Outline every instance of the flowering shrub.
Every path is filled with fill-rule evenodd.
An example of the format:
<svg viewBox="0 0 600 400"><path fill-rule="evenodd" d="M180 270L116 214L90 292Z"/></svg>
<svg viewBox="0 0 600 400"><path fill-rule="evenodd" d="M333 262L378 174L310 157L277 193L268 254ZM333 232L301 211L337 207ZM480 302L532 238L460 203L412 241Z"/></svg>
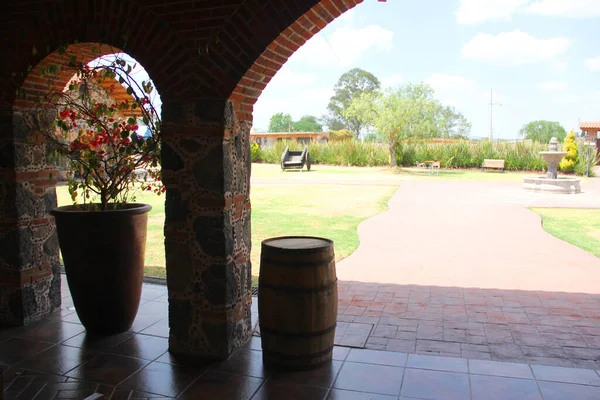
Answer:
<svg viewBox="0 0 600 400"><path fill-rule="evenodd" d="M567 173L572 173L575 169L575 165L579 162L578 147L575 141L575 134L572 129L571 132L565 137L564 142L563 148L567 153L563 159L559 162L559 167L561 171Z"/></svg>
<svg viewBox="0 0 600 400"><path fill-rule="evenodd" d="M74 203L83 202L82 208L118 208L119 204L134 201L134 194L138 189L155 191L158 195L166 190L160 180L160 117L150 101L150 95L154 89L151 81L137 82L131 77L132 66L118 56L112 61L93 67L86 65L69 65L74 73L65 90L55 90L55 83L59 72L65 73L63 65L46 67L41 72L48 80L49 90L39 101L36 118L31 118L35 128L46 137L51 151L68 160L68 182L69 192ZM148 135L139 135L140 123L146 126ZM143 180L138 179L140 174L144 176ZM115 96L117 92L122 96Z"/></svg>

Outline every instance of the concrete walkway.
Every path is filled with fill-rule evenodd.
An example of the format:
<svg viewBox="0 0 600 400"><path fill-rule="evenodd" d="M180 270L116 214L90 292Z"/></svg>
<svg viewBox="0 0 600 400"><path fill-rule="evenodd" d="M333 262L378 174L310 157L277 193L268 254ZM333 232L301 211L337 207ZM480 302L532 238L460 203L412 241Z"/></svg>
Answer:
<svg viewBox="0 0 600 400"><path fill-rule="evenodd" d="M600 208L600 180L582 185L584 193L576 195L551 195L523 191L518 183L432 180L405 181L390 201L390 210L363 222L359 227L360 245L357 251L337 265L340 292L339 321L336 344L408 352L594 368L599 369L600 351L600 259L544 232L539 216L525 207L567 207Z"/></svg>

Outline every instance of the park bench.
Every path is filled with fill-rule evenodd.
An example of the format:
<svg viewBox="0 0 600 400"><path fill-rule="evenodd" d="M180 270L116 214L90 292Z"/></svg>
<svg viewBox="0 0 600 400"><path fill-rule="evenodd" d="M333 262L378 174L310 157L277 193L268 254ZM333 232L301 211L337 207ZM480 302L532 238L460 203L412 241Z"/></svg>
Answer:
<svg viewBox="0 0 600 400"><path fill-rule="evenodd" d="M498 170L503 171L505 167L505 160L503 159L484 159L483 163L482 164L482 169L485 170Z"/></svg>
<svg viewBox="0 0 600 400"><path fill-rule="evenodd" d="M287 145L281 157L281 167L282 171L286 169L301 169L306 165L307 170L310 171L311 165L310 160L310 156L308 150L308 146L305 146L302 151L290 151Z"/></svg>

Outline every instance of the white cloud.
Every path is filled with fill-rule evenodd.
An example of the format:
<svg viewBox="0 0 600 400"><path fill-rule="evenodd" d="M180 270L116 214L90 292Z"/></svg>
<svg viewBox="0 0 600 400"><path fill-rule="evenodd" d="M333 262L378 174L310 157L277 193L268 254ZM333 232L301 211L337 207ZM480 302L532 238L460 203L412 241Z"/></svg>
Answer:
<svg viewBox="0 0 600 400"><path fill-rule="evenodd" d="M580 98L576 95L571 93L567 93L555 98L555 100L557 103L565 105L569 104L573 104L579 102Z"/></svg>
<svg viewBox="0 0 600 400"><path fill-rule="evenodd" d="M399 74L395 74L395 75L388 76L381 79L381 83L383 88L395 87L404 82L405 80L403 76Z"/></svg>
<svg viewBox="0 0 600 400"><path fill-rule="evenodd" d="M492 19L507 19L530 0L461 0L458 8L455 14L457 18L457 22L461 24L473 24Z"/></svg>
<svg viewBox="0 0 600 400"><path fill-rule="evenodd" d="M434 74L423 81L428 84L434 88L434 90L455 89L475 89L476 86L474 81L465 77L442 74Z"/></svg>
<svg viewBox="0 0 600 400"><path fill-rule="evenodd" d="M555 61L551 64L551 68L557 72L566 72L568 65L566 61Z"/></svg>
<svg viewBox="0 0 600 400"><path fill-rule="evenodd" d="M600 16L600 0L460 0L459 7L455 13L458 23L463 24L474 24L496 19L510 19L514 14L521 13L528 13L546 16L558 16L574 18L591 18Z"/></svg>
<svg viewBox="0 0 600 400"><path fill-rule="evenodd" d="M549 61L556 57L565 53L572 42L568 38L560 37L548 39L539 39L519 30L515 30L511 32L503 32L495 36L490 34L479 33L463 46L462 51L462 55L464 58L477 60L491 64L512 66L544 61Z"/></svg>
<svg viewBox="0 0 600 400"><path fill-rule="evenodd" d="M372 25L361 28L343 27L336 30L327 38L322 32L316 35L312 38L295 53L292 57L296 61L301 60L317 66L336 65L343 67L347 67L355 63L362 58L367 51L373 50L381 52L388 52L392 50L393 46L393 37L394 33L390 30L385 29L378 25Z"/></svg>
<svg viewBox="0 0 600 400"><path fill-rule="evenodd" d="M600 0L539 0L532 3L526 7L525 11L531 13L549 16L556 16L576 18L591 18L600 16Z"/></svg>
<svg viewBox="0 0 600 400"><path fill-rule="evenodd" d="M600 55L599 57L589 58L585 60L584 64L585 68L591 71L600 71Z"/></svg>
<svg viewBox="0 0 600 400"><path fill-rule="evenodd" d="M550 81L546 82L541 82L537 84L538 91L539 90L543 92L554 92L563 91L567 90L569 86L567 82L553 81Z"/></svg>

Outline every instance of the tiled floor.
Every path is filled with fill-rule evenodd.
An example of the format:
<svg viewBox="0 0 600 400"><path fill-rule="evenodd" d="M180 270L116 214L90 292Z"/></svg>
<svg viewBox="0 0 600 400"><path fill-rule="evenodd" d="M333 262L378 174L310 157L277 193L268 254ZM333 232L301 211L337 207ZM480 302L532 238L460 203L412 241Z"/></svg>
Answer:
<svg viewBox="0 0 600 400"><path fill-rule="evenodd" d="M349 282L339 282L338 326L336 330L336 344L374 349L501 361L524 362L559 366L600 369L600 299L599 295L507 290L448 288L431 286L380 284Z"/></svg>
<svg viewBox="0 0 600 400"><path fill-rule="evenodd" d="M4 369L5 399L82 399L94 392L103 393L112 399L300 399L358 400L427 399L483 399L487 400L502 399L600 399L600 374L594 369L580 369L419 354L403 352L371 350L336 346L332 363L313 371L287 373L263 369L260 338L255 337L227 361L210 365L182 365L167 352L167 327L166 287L145 284L139 313L131 332L105 338L96 338L86 335L71 307L68 290L64 289L64 309L46 320L31 326L0 331L0 365ZM362 330L349 324L340 338Z"/></svg>

